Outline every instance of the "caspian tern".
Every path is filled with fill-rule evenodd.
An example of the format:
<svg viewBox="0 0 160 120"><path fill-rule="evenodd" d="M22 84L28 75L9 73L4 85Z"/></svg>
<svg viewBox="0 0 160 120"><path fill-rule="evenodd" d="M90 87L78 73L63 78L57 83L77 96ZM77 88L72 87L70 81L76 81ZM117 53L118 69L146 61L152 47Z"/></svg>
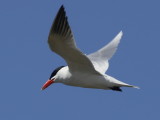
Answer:
<svg viewBox="0 0 160 120"><path fill-rule="evenodd" d="M48 39L48 43L51 50L59 55L63 58L64 58L68 65L69 66L61 66L54 70L51 75L48 81L43 85L42 90L43 90L49 86L53 83L62 83L66 85L81 87L88 88L105 89L119 91L123 91L119 88L122 87L129 87L138 88L138 87L124 83L110 76L105 74L109 66L108 62L116 51L117 48L123 33L119 32L117 36L108 44L99 50L91 54L87 55L83 54L76 46L76 44L70 27L68 21L65 10L63 5L62 5L59 10L56 16L50 31Z"/></svg>

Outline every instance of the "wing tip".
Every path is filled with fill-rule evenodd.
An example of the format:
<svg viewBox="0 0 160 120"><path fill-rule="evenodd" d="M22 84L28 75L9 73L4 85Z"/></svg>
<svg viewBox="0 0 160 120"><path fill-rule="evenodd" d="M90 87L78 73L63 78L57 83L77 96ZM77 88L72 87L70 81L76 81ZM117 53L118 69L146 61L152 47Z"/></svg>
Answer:
<svg viewBox="0 0 160 120"><path fill-rule="evenodd" d="M118 41L118 43L119 43L123 35L122 29L114 38L113 41Z"/></svg>
<svg viewBox="0 0 160 120"><path fill-rule="evenodd" d="M117 36L122 37L123 35L123 31L121 30L118 34Z"/></svg>
<svg viewBox="0 0 160 120"><path fill-rule="evenodd" d="M61 9L65 10L63 9L65 9L63 3L60 8Z"/></svg>
<svg viewBox="0 0 160 120"><path fill-rule="evenodd" d="M64 25L67 25L67 18L65 9L63 4L62 4L57 13L57 15L56 15L54 20L50 31L49 36L54 33L58 34L62 34L62 32L63 32L67 29L64 29Z"/></svg>

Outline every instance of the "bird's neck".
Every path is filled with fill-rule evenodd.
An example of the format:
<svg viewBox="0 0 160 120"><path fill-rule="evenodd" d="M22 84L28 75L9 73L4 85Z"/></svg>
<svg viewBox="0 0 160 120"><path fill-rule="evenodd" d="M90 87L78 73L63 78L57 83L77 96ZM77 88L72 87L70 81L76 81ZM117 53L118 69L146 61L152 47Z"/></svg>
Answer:
<svg viewBox="0 0 160 120"><path fill-rule="evenodd" d="M57 74L57 82L64 83L68 80L70 79L71 75L70 71L69 70L68 66L65 67L59 70L59 72Z"/></svg>

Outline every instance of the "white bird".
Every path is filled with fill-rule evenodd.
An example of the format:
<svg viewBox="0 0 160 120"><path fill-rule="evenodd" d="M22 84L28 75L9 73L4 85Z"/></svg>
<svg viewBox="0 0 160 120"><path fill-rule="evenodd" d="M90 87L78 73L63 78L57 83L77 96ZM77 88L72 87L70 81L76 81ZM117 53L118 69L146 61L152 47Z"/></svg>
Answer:
<svg viewBox="0 0 160 120"><path fill-rule="evenodd" d="M62 83L66 85L81 87L87 88L91 88L121 91L120 87L129 87L138 88L138 87L131 85L127 84L116 79L115 78L105 74L109 66L108 62L116 51L118 45L122 36L122 31L118 33L118 35L108 44L99 50L91 54L87 55L83 54L77 47L70 27L67 18L66 13L64 9L64 6L62 5L59 10L56 16L50 31L48 39L48 43L51 50L59 55L63 58L64 58L68 65L69 66L63 66L59 67L53 71L48 81L43 85L42 90L43 90L49 86L53 83Z"/></svg>

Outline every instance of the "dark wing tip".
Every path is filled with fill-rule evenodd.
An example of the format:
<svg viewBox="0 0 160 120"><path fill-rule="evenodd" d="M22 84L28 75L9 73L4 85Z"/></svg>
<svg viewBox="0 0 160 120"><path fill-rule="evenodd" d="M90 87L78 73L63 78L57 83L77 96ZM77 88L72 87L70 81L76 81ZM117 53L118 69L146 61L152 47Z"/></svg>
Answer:
<svg viewBox="0 0 160 120"><path fill-rule="evenodd" d="M111 90L122 92L122 88L121 90L120 87L114 86L115 87L110 87Z"/></svg>
<svg viewBox="0 0 160 120"><path fill-rule="evenodd" d="M50 31L50 34L56 33L57 34L67 37L71 34L71 31L67 18L64 6L62 4L61 7L60 7L58 12L56 16Z"/></svg>
<svg viewBox="0 0 160 120"><path fill-rule="evenodd" d="M60 9L64 9L64 5L62 4L60 8Z"/></svg>
<svg viewBox="0 0 160 120"><path fill-rule="evenodd" d="M57 16L61 11L65 11L64 5L61 5L61 6L58 11Z"/></svg>

